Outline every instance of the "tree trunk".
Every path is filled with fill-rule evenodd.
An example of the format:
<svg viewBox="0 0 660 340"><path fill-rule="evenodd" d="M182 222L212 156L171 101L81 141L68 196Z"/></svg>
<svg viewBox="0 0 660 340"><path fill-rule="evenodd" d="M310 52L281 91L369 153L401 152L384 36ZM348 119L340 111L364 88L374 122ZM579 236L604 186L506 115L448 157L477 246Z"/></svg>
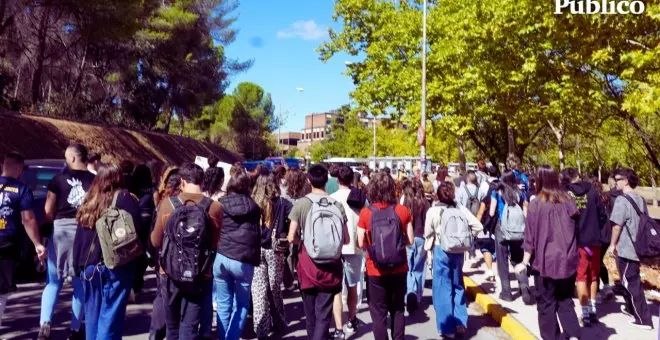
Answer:
<svg viewBox="0 0 660 340"><path fill-rule="evenodd" d="M649 157L650 173L651 183L653 191L653 201L652 205L657 208L658 204L657 187L655 179L655 173L654 168L652 162Z"/></svg>
<svg viewBox="0 0 660 340"><path fill-rule="evenodd" d="M467 170L465 152L465 147L464 142L462 136L458 136L457 139L458 143L459 161L460 165L459 166L462 172Z"/></svg>
<svg viewBox="0 0 660 340"><path fill-rule="evenodd" d="M164 127L164 132L169 134L170 127L173 114L173 112L172 110L168 110Z"/></svg>
<svg viewBox="0 0 660 340"><path fill-rule="evenodd" d="M179 119L179 129L178 134L179 136L183 136L184 129L185 123L185 118L182 116L180 116Z"/></svg>
<svg viewBox="0 0 660 340"><path fill-rule="evenodd" d="M620 115L622 115L625 120L629 122L632 127L636 130L642 139L643 144L647 151L652 165L658 170L660 170L660 161L654 148L655 142L652 138L644 129L635 119L632 115L623 110L619 110Z"/></svg>
<svg viewBox="0 0 660 340"><path fill-rule="evenodd" d="M38 41L36 67L33 74L32 87L32 104L37 105L41 97L40 89L44 68L46 49L47 31L49 12L49 6L45 5L43 8L42 16L39 24L38 33Z"/></svg>
<svg viewBox="0 0 660 340"><path fill-rule="evenodd" d="M549 120L548 121L549 125L555 135L557 139L557 143L559 151L558 155L559 157L559 165L561 171L565 168L565 150L564 139L565 137L563 123L556 126Z"/></svg>
<svg viewBox="0 0 660 340"><path fill-rule="evenodd" d="M513 156L519 157L517 155L517 149L515 132L512 126L507 122L507 129L508 153L508 157Z"/></svg>

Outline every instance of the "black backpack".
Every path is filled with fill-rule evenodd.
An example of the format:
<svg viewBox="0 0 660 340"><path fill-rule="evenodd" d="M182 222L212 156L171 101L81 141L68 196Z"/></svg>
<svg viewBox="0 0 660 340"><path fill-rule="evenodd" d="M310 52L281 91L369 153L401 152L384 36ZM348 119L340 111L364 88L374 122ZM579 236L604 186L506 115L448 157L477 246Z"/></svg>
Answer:
<svg viewBox="0 0 660 340"><path fill-rule="evenodd" d="M172 281L182 283L194 283L199 282L212 264L214 259L214 245L211 240L210 225L208 213L212 200L205 197L199 203L189 200L183 203L179 197L170 197L169 200L174 209L165 227L162 248L160 254L160 263L161 267Z"/></svg>
<svg viewBox="0 0 660 340"><path fill-rule="evenodd" d="M392 269L403 265L407 262L406 249L406 244L403 232L401 230L401 221L395 210L394 206L389 206L383 209L379 209L373 206L368 207L372 211L371 222L371 229L368 250L369 256L377 268L382 269Z"/></svg>
<svg viewBox="0 0 660 340"><path fill-rule="evenodd" d="M630 203L635 210L639 217L639 222L636 240L632 240L632 236L629 229L626 227L629 236L634 243L634 245L637 255L641 258L655 257L660 255L660 225L648 215L648 209L645 204L643 213L635 202L629 195L623 195Z"/></svg>

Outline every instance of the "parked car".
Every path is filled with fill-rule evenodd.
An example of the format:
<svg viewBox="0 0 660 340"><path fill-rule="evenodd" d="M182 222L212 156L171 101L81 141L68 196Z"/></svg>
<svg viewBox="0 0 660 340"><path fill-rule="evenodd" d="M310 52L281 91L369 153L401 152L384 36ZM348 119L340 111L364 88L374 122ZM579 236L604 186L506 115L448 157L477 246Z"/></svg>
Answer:
<svg viewBox="0 0 660 340"><path fill-rule="evenodd" d="M52 159L36 159L24 161L26 166L21 179L21 180L29 186L33 193L34 199L34 212L40 228L40 234L45 245L44 239L48 238L52 231L52 223L45 223L44 210L45 202L48 191L47 186L53 177L65 170L66 166L64 160ZM32 281L43 278L45 275L37 270L36 254L32 243L24 229L20 229L19 241L22 245L19 264L17 269L16 278L18 282L25 282Z"/></svg>

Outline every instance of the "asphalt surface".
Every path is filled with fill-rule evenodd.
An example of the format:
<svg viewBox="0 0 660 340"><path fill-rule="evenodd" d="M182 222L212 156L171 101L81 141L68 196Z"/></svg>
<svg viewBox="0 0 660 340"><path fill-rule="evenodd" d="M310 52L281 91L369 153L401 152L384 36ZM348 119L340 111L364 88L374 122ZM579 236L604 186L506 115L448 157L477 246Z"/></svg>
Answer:
<svg viewBox="0 0 660 340"><path fill-rule="evenodd" d="M19 284L19 290L10 297L0 330L0 339L35 339L38 333L41 294L43 289L44 283ZM153 271L147 271L145 289L137 298L136 303L128 305L123 339L147 339L156 283ZM422 304L423 309L411 316L406 314L406 340L425 339L439 339L435 322L435 315L432 305L430 282L428 280ZM468 333L465 338L476 339L511 339L476 303L470 302L469 307ZM285 292L285 306L287 318L289 322L287 333L281 339L306 339L305 319L299 292ZM70 320L71 288L67 284L60 294L60 298L52 322L52 339L66 339ZM357 333L347 339L374 339L371 330L371 321L365 300L359 311L358 318L362 324ZM254 334L251 330L252 324L249 319L244 334L244 339L254 339Z"/></svg>

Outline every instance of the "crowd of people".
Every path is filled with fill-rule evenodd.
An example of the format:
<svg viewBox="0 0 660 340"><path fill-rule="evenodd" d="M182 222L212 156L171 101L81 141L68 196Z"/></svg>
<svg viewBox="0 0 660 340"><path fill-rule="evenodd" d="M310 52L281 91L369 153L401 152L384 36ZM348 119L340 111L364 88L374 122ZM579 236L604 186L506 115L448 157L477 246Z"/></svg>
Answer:
<svg viewBox="0 0 660 340"><path fill-rule="evenodd" d="M227 176L212 158L206 171L192 162L164 168L156 162L136 166L130 161L103 164L99 155L91 157L84 146L76 143L65 150L66 169L49 182L44 214L53 225L51 234L40 236L32 194L28 186L20 181L25 159L12 151L4 157L0 182L0 322L9 296L16 288L13 278L17 229L24 227L40 260L47 264L47 280L42 296L38 339L51 339L51 320L63 284L68 278L73 288L69 339L122 339L127 304L142 293L146 268L154 267L157 277L157 292L151 317L150 339L240 339L250 313L255 333L260 340L286 334L289 322L284 307L282 290L299 291L304 309L307 338L317 340L349 338L365 325L356 318L365 287L374 339L405 339L405 314L420 313L429 261L437 331L444 339L464 336L469 326L463 278L463 265L479 266L483 257L487 279L496 282L501 300L514 300L509 274L512 269L524 304L536 304L542 339L557 339L561 328L567 338L580 338L580 329L598 321L597 306L619 294L626 299L622 312L631 316L631 324L646 329L653 329L640 278L640 258L651 251L638 245L637 236L649 221L644 200L633 191L640 181L634 171L625 168L612 172L609 192L596 180L569 168L559 172L545 164L532 173L522 172L519 159L510 156L504 171L480 161L477 169L451 179L445 166L426 174L418 169L409 177L389 169L353 171L349 166L312 165L306 170L258 167L249 173L237 162ZM611 282L602 260L608 254L617 258L621 282ZM575 289L583 312L579 319L572 304ZM211 332L214 314L217 320L217 336Z"/></svg>

